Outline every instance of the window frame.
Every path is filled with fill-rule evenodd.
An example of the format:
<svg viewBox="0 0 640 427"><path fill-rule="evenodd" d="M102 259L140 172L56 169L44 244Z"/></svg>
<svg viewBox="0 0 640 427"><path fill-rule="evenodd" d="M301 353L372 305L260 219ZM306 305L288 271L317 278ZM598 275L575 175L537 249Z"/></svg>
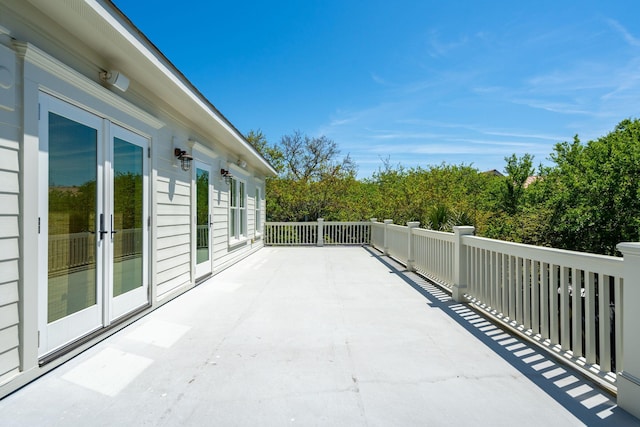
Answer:
<svg viewBox="0 0 640 427"><path fill-rule="evenodd" d="M262 233L262 219L261 212L262 214L261 208L262 204L261 193L261 189L258 185L255 188L254 212L254 231L255 235L260 236Z"/></svg>
<svg viewBox="0 0 640 427"><path fill-rule="evenodd" d="M246 181L233 176L229 183L229 223L228 232L230 244L241 242L247 240L247 202Z"/></svg>

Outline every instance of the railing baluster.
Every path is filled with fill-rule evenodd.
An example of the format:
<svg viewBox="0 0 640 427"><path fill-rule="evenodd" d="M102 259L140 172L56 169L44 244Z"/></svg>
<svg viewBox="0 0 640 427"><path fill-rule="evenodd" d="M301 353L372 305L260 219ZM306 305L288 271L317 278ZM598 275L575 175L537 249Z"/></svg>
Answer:
<svg viewBox="0 0 640 427"><path fill-rule="evenodd" d="M496 251L495 256L496 264L496 268L494 278L495 282L494 295L494 308L498 314L504 310L503 304L502 287L503 270L502 259L502 254Z"/></svg>
<svg viewBox="0 0 640 427"><path fill-rule="evenodd" d="M523 279L522 258L516 256L516 266L515 273L516 271L515 294L516 299L515 301L516 305L515 316L516 323L523 324Z"/></svg>
<svg viewBox="0 0 640 427"><path fill-rule="evenodd" d="M599 297L599 362L601 370L607 372L611 371L611 329L610 296L610 276L604 275L599 275L598 285Z"/></svg>
<svg viewBox="0 0 640 427"><path fill-rule="evenodd" d="M509 309L509 292L508 288L509 272L509 256L504 253L500 256L502 257L501 282L502 304L501 312L504 317L508 317Z"/></svg>
<svg viewBox="0 0 640 427"><path fill-rule="evenodd" d="M541 263L541 290L540 294L541 328L541 335L544 337L550 337L549 319L551 310L549 295L549 279L550 269L548 263Z"/></svg>
<svg viewBox="0 0 640 427"><path fill-rule="evenodd" d="M524 318L522 323L524 327L525 331L531 329L531 260L525 257L523 260L523 316Z"/></svg>
<svg viewBox="0 0 640 427"><path fill-rule="evenodd" d="M623 293L624 291L623 280L620 276L615 278L614 293L615 291L614 300L615 305L614 308L615 312L614 321L615 356L614 358L615 364L615 371L619 372L625 369L622 362L623 327L622 309Z"/></svg>
<svg viewBox="0 0 640 427"><path fill-rule="evenodd" d="M596 315L596 295L594 286L595 276L593 272L585 272L585 360L587 364L596 364Z"/></svg>
<svg viewBox="0 0 640 427"><path fill-rule="evenodd" d="M549 297L550 305L550 335L551 345L559 344L560 340L559 335L559 321L560 317L559 300L559 284L560 266L554 264L550 266L549 276L550 275Z"/></svg>
<svg viewBox="0 0 640 427"><path fill-rule="evenodd" d="M569 268L561 265L560 270L560 315L561 313L560 324L561 328L560 335L560 342L562 350L570 350L570 306L569 283Z"/></svg>
<svg viewBox="0 0 640 427"><path fill-rule="evenodd" d="M510 322L515 321L516 313L516 257L512 256L509 256L509 281L508 285L509 291L509 318Z"/></svg>
<svg viewBox="0 0 640 427"><path fill-rule="evenodd" d="M531 289L532 293L531 297L532 317L532 333L535 335L540 334L540 268L540 264L537 260L532 260L531 281Z"/></svg>
<svg viewBox="0 0 640 427"><path fill-rule="evenodd" d="M582 310L581 281L582 271L576 268L572 268L572 300L571 305L572 317L571 321L572 323L572 340L571 347L574 356L579 357L583 356L582 345Z"/></svg>

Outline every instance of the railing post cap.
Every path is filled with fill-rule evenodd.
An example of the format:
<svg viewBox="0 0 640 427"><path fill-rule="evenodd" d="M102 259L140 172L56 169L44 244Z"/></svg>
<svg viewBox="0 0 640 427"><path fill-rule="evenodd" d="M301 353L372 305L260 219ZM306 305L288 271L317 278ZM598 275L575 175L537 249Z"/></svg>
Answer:
<svg viewBox="0 0 640 427"><path fill-rule="evenodd" d="M471 226L455 226L454 225L453 230L455 234L466 235L472 235L475 231L475 227Z"/></svg>
<svg viewBox="0 0 640 427"><path fill-rule="evenodd" d="M323 222L324 220L324 218L318 218L317 221L319 222Z"/></svg>
<svg viewBox="0 0 640 427"><path fill-rule="evenodd" d="M377 223L377 218L370 218L370 221L375 223L376 221Z"/></svg>
<svg viewBox="0 0 640 427"><path fill-rule="evenodd" d="M627 256L640 256L640 243L638 242L623 242L621 243L620 243L616 246L619 251L626 257Z"/></svg>
<svg viewBox="0 0 640 427"><path fill-rule="evenodd" d="M384 224L389 224L393 223L393 220L391 219L385 219L384 222Z"/></svg>
<svg viewBox="0 0 640 427"><path fill-rule="evenodd" d="M409 228L417 228L420 224L420 222L418 221L410 221L406 223Z"/></svg>

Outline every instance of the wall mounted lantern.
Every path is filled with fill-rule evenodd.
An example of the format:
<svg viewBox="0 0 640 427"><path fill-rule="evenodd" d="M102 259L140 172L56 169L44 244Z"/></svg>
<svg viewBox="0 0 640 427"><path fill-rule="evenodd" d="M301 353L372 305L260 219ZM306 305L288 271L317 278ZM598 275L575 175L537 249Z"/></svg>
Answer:
<svg viewBox="0 0 640 427"><path fill-rule="evenodd" d="M239 159L239 161L238 159L236 163L239 167L243 168L246 168L247 164L245 160Z"/></svg>
<svg viewBox="0 0 640 427"><path fill-rule="evenodd" d="M223 177L224 179L226 184L229 184L231 179L233 178L229 170L221 169L220 171L222 179Z"/></svg>
<svg viewBox="0 0 640 427"><path fill-rule="evenodd" d="M185 151L180 149L181 148L175 148L174 150L174 154L177 158L177 159L181 161L181 167L183 171L187 171L189 170L191 165L191 161L193 160L193 156L189 154Z"/></svg>

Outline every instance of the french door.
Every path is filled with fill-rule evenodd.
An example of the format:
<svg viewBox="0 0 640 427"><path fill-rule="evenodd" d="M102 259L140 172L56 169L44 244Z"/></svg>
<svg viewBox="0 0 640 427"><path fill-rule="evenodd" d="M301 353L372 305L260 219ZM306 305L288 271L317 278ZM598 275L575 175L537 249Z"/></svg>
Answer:
<svg viewBox="0 0 640 427"><path fill-rule="evenodd" d="M212 237L211 228L212 222L211 205L211 167L204 163L195 161L195 175L196 213L195 217L196 231L196 278L201 278L212 273Z"/></svg>
<svg viewBox="0 0 640 427"><path fill-rule="evenodd" d="M148 186L147 139L107 120L48 95L41 93L40 98L39 221L40 225L39 266L39 327L40 335L39 352L41 356L56 350L94 331L107 326L115 320L148 303Z"/></svg>

